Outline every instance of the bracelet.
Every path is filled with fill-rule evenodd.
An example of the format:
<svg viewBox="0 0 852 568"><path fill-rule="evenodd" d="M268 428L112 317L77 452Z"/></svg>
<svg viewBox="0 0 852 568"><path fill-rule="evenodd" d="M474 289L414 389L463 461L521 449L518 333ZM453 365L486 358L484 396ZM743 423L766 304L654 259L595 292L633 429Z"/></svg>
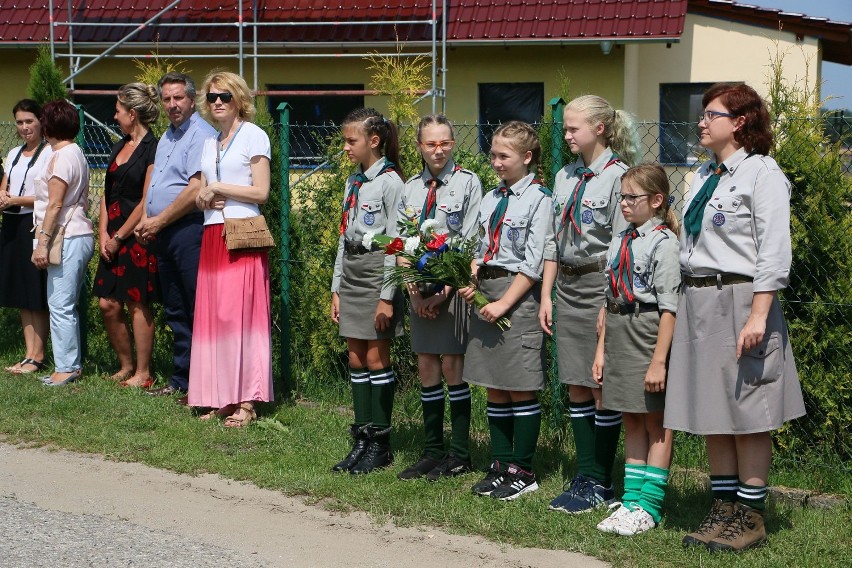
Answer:
<svg viewBox="0 0 852 568"><path fill-rule="evenodd" d="M116 232L113 236L113 238L116 242L120 244L124 242L127 239L123 237L122 237Z"/></svg>
<svg viewBox="0 0 852 568"><path fill-rule="evenodd" d="M49 233L48 233L42 229L39 230L39 234L41 234L45 235L49 238L53 238L53 235Z"/></svg>

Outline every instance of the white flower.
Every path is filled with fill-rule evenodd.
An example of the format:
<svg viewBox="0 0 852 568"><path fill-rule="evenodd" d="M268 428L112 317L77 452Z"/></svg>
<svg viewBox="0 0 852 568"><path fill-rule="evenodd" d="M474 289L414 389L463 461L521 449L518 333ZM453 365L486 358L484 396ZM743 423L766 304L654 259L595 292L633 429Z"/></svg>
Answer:
<svg viewBox="0 0 852 568"><path fill-rule="evenodd" d="M372 249L373 239L376 233L372 232L368 232L363 235L362 241L362 245L367 249Z"/></svg>
<svg viewBox="0 0 852 568"><path fill-rule="evenodd" d="M426 219L422 224L420 228L421 233L425 236L430 236L434 231L438 223L435 219Z"/></svg>
<svg viewBox="0 0 852 568"><path fill-rule="evenodd" d="M414 220L416 216L416 210L411 206L409 206L405 208L404 213L407 218L411 220Z"/></svg>
<svg viewBox="0 0 852 568"><path fill-rule="evenodd" d="M419 236L415 236L404 239L404 251L409 254L415 254L419 245L420 247L421 240Z"/></svg>

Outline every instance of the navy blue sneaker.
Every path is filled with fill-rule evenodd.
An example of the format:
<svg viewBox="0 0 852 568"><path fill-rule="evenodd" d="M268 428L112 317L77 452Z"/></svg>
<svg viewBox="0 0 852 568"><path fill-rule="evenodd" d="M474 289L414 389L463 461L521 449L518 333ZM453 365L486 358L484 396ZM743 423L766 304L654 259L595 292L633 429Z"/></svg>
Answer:
<svg viewBox="0 0 852 568"><path fill-rule="evenodd" d="M613 487L604 488L597 480L578 474L571 481L567 489L550 503L550 509L572 514L579 514L606 507L613 502L615 497Z"/></svg>

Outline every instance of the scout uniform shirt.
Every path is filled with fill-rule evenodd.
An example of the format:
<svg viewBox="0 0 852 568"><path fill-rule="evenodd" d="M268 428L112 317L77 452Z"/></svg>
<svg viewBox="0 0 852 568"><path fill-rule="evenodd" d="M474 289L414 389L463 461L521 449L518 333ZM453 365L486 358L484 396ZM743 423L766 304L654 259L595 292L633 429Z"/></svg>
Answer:
<svg viewBox="0 0 852 568"><path fill-rule="evenodd" d="M792 256L790 232L790 183L775 161L771 157L747 153L745 149L740 149L723 162L728 171L722 173L719 183L704 210L700 232L696 238L690 237L684 229L681 234L680 266L684 273L693 276L710 276L720 274L735 274L754 278L753 292L772 291L786 288ZM706 163L696 172L683 208L684 213L712 171Z"/></svg>
<svg viewBox="0 0 852 568"><path fill-rule="evenodd" d="M552 210L550 191L537 182L533 183L535 176L530 173L509 188L510 194L507 208L502 225L499 247L496 256L488 262L488 266L499 267L514 273L523 273L535 281L540 281L543 268L545 243L552 238ZM488 247L490 217L502 197L499 187L487 193L483 198L478 218L480 243L477 255L477 264L482 265L484 255Z"/></svg>
<svg viewBox="0 0 852 568"><path fill-rule="evenodd" d="M608 147L589 167L594 175L588 178L580 205L579 235L569 219L563 225L564 209L569 207L574 191L582 177L575 170L586 167L581 156L573 163L560 170L555 177L552 205L552 230L554 238L548 243L546 259L557 261L570 266L581 266L589 263L588 259L606 254L613 235L623 230L626 225L616 199L621 187L621 176L629 167L621 161L613 161L615 154Z"/></svg>
<svg viewBox="0 0 852 568"><path fill-rule="evenodd" d="M633 302L657 304L659 311L668 311L676 314L681 280L678 258L679 252L679 238L668 228L664 226L661 218L653 217L635 230L637 234L630 243L633 255L633 261L631 271L631 284L634 297ZM613 238L608 252L606 274L608 284L606 289L607 299L624 304L629 303L619 287L617 299L610 283L613 275L612 261L620 256L623 237L634 229L633 224Z"/></svg>
<svg viewBox="0 0 852 568"><path fill-rule="evenodd" d="M388 161L382 157L362 174L367 178L360 187L356 204L348 212L348 221L345 233L340 235L331 288L331 292L339 292L345 240L356 246L361 244L366 233L382 234L398 236L397 221L397 209L404 183L395 171L386 172ZM397 287L390 285L382 287L380 298L386 300L393 299ZM344 204L356 178L356 173L347 179L343 200ZM395 266L397 258L393 255L387 255L384 261L385 268Z"/></svg>
<svg viewBox="0 0 852 568"><path fill-rule="evenodd" d="M438 234L448 233L450 238L457 236L467 240L476 234L477 224L477 216L482 198L482 187L479 178L472 172L455 165L450 159L436 178L440 182L437 189L434 219L437 223L434 231ZM427 167L422 172L407 181L398 205L398 215L411 221L419 222L433 177Z"/></svg>

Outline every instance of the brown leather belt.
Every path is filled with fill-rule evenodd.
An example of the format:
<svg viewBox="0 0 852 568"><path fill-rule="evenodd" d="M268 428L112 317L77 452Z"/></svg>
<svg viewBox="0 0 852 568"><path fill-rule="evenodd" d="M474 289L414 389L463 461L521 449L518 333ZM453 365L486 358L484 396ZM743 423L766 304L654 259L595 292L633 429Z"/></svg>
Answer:
<svg viewBox="0 0 852 568"><path fill-rule="evenodd" d="M638 313L655 312L659 310L658 304L641 302L629 303L626 304L617 302L607 299L606 306L607 311L612 314L621 315L633 314Z"/></svg>
<svg viewBox="0 0 852 568"><path fill-rule="evenodd" d="M515 273L500 267L484 266L485 265L478 267L477 275L477 279L482 280L495 279L514 275Z"/></svg>
<svg viewBox="0 0 852 568"><path fill-rule="evenodd" d="M578 276L603 271L606 265L606 260L605 256L599 256L591 262L581 265L568 265L560 262L560 272L566 276Z"/></svg>
<svg viewBox="0 0 852 568"><path fill-rule="evenodd" d="M721 287L721 286L752 282L754 278L736 274L719 274L712 276L693 276L682 274L682 281L683 285L696 288L714 286Z"/></svg>
<svg viewBox="0 0 852 568"><path fill-rule="evenodd" d="M380 249L375 245L370 249L368 249L361 244L351 241L344 241L344 250L347 254L356 255L361 255L371 253Z"/></svg>

